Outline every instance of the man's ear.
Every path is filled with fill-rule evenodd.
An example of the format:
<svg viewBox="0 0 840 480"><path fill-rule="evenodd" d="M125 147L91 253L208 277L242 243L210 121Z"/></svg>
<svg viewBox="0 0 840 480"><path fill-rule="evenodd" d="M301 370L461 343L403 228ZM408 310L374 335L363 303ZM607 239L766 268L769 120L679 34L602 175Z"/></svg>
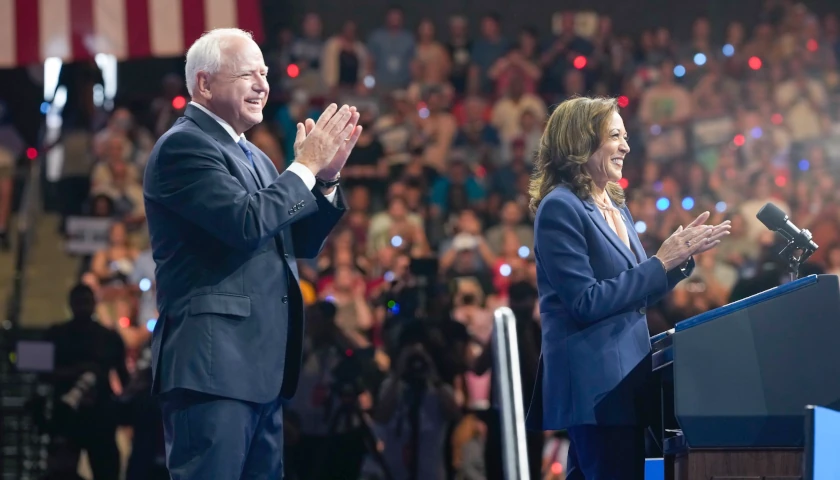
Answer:
<svg viewBox="0 0 840 480"><path fill-rule="evenodd" d="M196 76L197 76L196 91L196 96L203 98L206 100L212 99L212 93L209 88L211 81L210 75L203 71L199 71Z"/></svg>

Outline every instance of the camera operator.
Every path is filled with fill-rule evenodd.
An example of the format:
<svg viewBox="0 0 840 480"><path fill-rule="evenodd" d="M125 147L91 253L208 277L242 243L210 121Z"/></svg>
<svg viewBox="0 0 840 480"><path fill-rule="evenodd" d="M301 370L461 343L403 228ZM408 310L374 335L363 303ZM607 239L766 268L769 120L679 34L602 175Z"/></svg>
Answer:
<svg viewBox="0 0 840 480"><path fill-rule="evenodd" d="M55 371L49 376L54 386L53 441L51 452L51 475L73 475L81 449L86 450L95 480L110 480L119 478L120 460L115 437L118 423L118 408L112 388L112 376L118 377L120 385L124 385L129 379L125 361L125 348L120 335L93 320L96 303L93 290L84 285L78 285L70 291L69 302L74 317L70 321L50 328L46 333L46 339L53 343L55 351ZM72 472L62 472L54 471L59 463L67 468L72 468Z"/></svg>
<svg viewBox="0 0 840 480"><path fill-rule="evenodd" d="M384 457L394 480L443 480L445 476L444 451L443 447L450 422L456 420L461 415L451 386L442 382L437 373L434 362L421 342L411 342L401 350L393 372L383 383L374 415L379 436L384 442Z"/></svg>
<svg viewBox="0 0 840 480"><path fill-rule="evenodd" d="M385 351L392 359L397 357L404 330L412 325L416 320L428 318L444 318L446 304L446 292L441 292L436 282L438 269L438 262L436 258L412 258L407 255L399 255L395 260L392 269L386 277L390 277L389 282L382 287L382 292L375 301L377 323L382 325L382 340Z"/></svg>
<svg viewBox="0 0 840 480"><path fill-rule="evenodd" d="M289 411L298 417L300 436L289 456L290 477L308 480L343 478L358 478L365 455L375 449L375 440L370 430L364 411L371 407L370 391L375 390L383 376L374 362L372 348L361 348L342 333L335 322L336 306L329 302L321 301L308 308L302 369L297 393L289 405Z"/></svg>

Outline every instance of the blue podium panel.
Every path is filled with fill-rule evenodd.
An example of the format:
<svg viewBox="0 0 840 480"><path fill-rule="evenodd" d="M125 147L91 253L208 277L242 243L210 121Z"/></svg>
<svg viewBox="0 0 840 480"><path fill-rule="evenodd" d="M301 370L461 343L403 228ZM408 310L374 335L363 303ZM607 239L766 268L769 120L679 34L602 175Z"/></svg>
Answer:
<svg viewBox="0 0 840 480"><path fill-rule="evenodd" d="M647 458L645 461L645 469L644 480L665 480L665 467L663 458Z"/></svg>
<svg viewBox="0 0 840 480"><path fill-rule="evenodd" d="M654 350L655 368L662 370L663 383L673 383L663 388L665 402L672 402L673 415L682 431L681 443L690 448L756 448L804 446L804 406L812 404L840 407L840 382L836 381L840 360L840 283L834 274L807 277L681 322L667 335L658 338Z"/></svg>
<svg viewBox="0 0 840 480"><path fill-rule="evenodd" d="M840 412L826 408L809 406L806 418L805 476L803 480L840 480L840 439Z"/></svg>

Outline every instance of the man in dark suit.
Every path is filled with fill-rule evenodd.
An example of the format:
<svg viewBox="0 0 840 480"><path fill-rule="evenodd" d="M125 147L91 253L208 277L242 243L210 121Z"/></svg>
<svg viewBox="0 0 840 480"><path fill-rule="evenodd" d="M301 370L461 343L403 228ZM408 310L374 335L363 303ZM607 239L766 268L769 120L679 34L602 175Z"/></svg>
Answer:
<svg viewBox="0 0 840 480"><path fill-rule="evenodd" d="M336 188L340 172L361 131L355 108L330 105L318 120L299 124L295 145L296 161L279 175L267 156L244 138L243 132L262 121L262 110L268 97L267 68L259 48L247 33L237 29L218 29L205 34L187 51L186 82L192 100L183 115L156 143L145 172L144 193L156 271L159 317L153 336L153 391L160 394L166 442L167 464L173 479L197 479L282 478L282 402L295 394L301 360L303 327L303 305L295 258L314 258L345 209L341 194Z"/></svg>

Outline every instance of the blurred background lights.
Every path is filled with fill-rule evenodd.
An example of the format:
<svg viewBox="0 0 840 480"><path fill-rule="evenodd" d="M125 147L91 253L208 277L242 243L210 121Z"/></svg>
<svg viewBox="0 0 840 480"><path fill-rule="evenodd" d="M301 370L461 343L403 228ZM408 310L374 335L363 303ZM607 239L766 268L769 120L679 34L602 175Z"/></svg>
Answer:
<svg viewBox="0 0 840 480"><path fill-rule="evenodd" d="M715 210L720 213L724 213L725 212L727 208L727 204L722 201L718 201L715 206Z"/></svg>
<svg viewBox="0 0 840 480"><path fill-rule="evenodd" d="M396 248L400 247L403 243L403 240L401 236L397 235L396 235L391 238L391 245Z"/></svg>
<svg viewBox="0 0 840 480"><path fill-rule="evenodd" d="M756 139L761 138L761 137L763 133L762 129L757 126L751 129L751 136Z"/></svg>
<svg viewBox="0 0 840 480"><path fill-rule="evenodd" d="M145 292L150 290L152 284L151 280L147 278L142 278L138 284L138 285L141 291Z"/></svg>
<svg viewBox="0 0 840 480"><path fill-rule="evenodd" d="M668 209L670 207L670 203L669 199L665 197L662 197L657 200L656 205L657 209L660 211L664 211Z"/></svg>
<svg viewBox="0 0 840 480"><path fill-rule="evenodd" d="M756 56L752 56L748 61L748 64L751 69L755 70L759 70L762 66L762 62L760 58Z"/></svg>
<svg viewBox="0 0 840 480"><path fill-rule="evenodd" d="M684 210L690 210L694 208L695 202L693 198L691 197L684 197L681 203Z"/></svg>
<svg viewBox="0 0 840 480"><path fill-rule="evenodd" d="M173 98L172 103L172 107L177 110L183 109L186 105L186 101L185 97L181 96L177 96Z"/></svg>
<svg viewBox="0 0 840 480"><path fill-rule="evenodd" d="M729 57L733 56L735 52L735 47L730 44L725 44L722 49L722 53L727 57Z"/></svg>
<svg viewBox="0 0 840 480"><path fill-rule="evenodd" d="M694 57L694 62L697 66L701 66L705 64L707 60L706 55L702 53L696 53Z"/></svg>
<svg viewBox="0 0 840 480"><path fill-rule="evenodd" d="M647 229L647 224L643 221L640 220L635 223L635 230L640 234L645 233Z"/></svg>
<svg viewBox="0 0 840 480"><path fill-rule="evenodd" d="M510 275L512 271L512 269L510 265L506 263L502 264L499 268L499 272L502 276L506 277Z"/></svg>
<svg viewBox="0 0 840 480"><path fill-rule="evenodd" d="M801 159L798 163L798 167L800 171L808 171L810 166L809 160L805 159Z"/></svg>
<svg viewBox="0 0 840 480"><path fill-rule="evenodd" d="M146 327L149 332L153 332L157 321L156 319L149 319L146 323Z"/></svg>
<svg viewBox="0 0 840 480"><path fill-rule="evenodd" d="M518 252L519 257L525 259L526 257L527 259L530 254L530 248L524 245L519 247Z"/></svg>
<svg viewBox="0 0 840 480"><path fill-rule="evenodd" d="M684 76L686 72L686 71L685 67L681 65L677 65L676 67L675 65L673 72L675 76L679 78Z"/></svg>

